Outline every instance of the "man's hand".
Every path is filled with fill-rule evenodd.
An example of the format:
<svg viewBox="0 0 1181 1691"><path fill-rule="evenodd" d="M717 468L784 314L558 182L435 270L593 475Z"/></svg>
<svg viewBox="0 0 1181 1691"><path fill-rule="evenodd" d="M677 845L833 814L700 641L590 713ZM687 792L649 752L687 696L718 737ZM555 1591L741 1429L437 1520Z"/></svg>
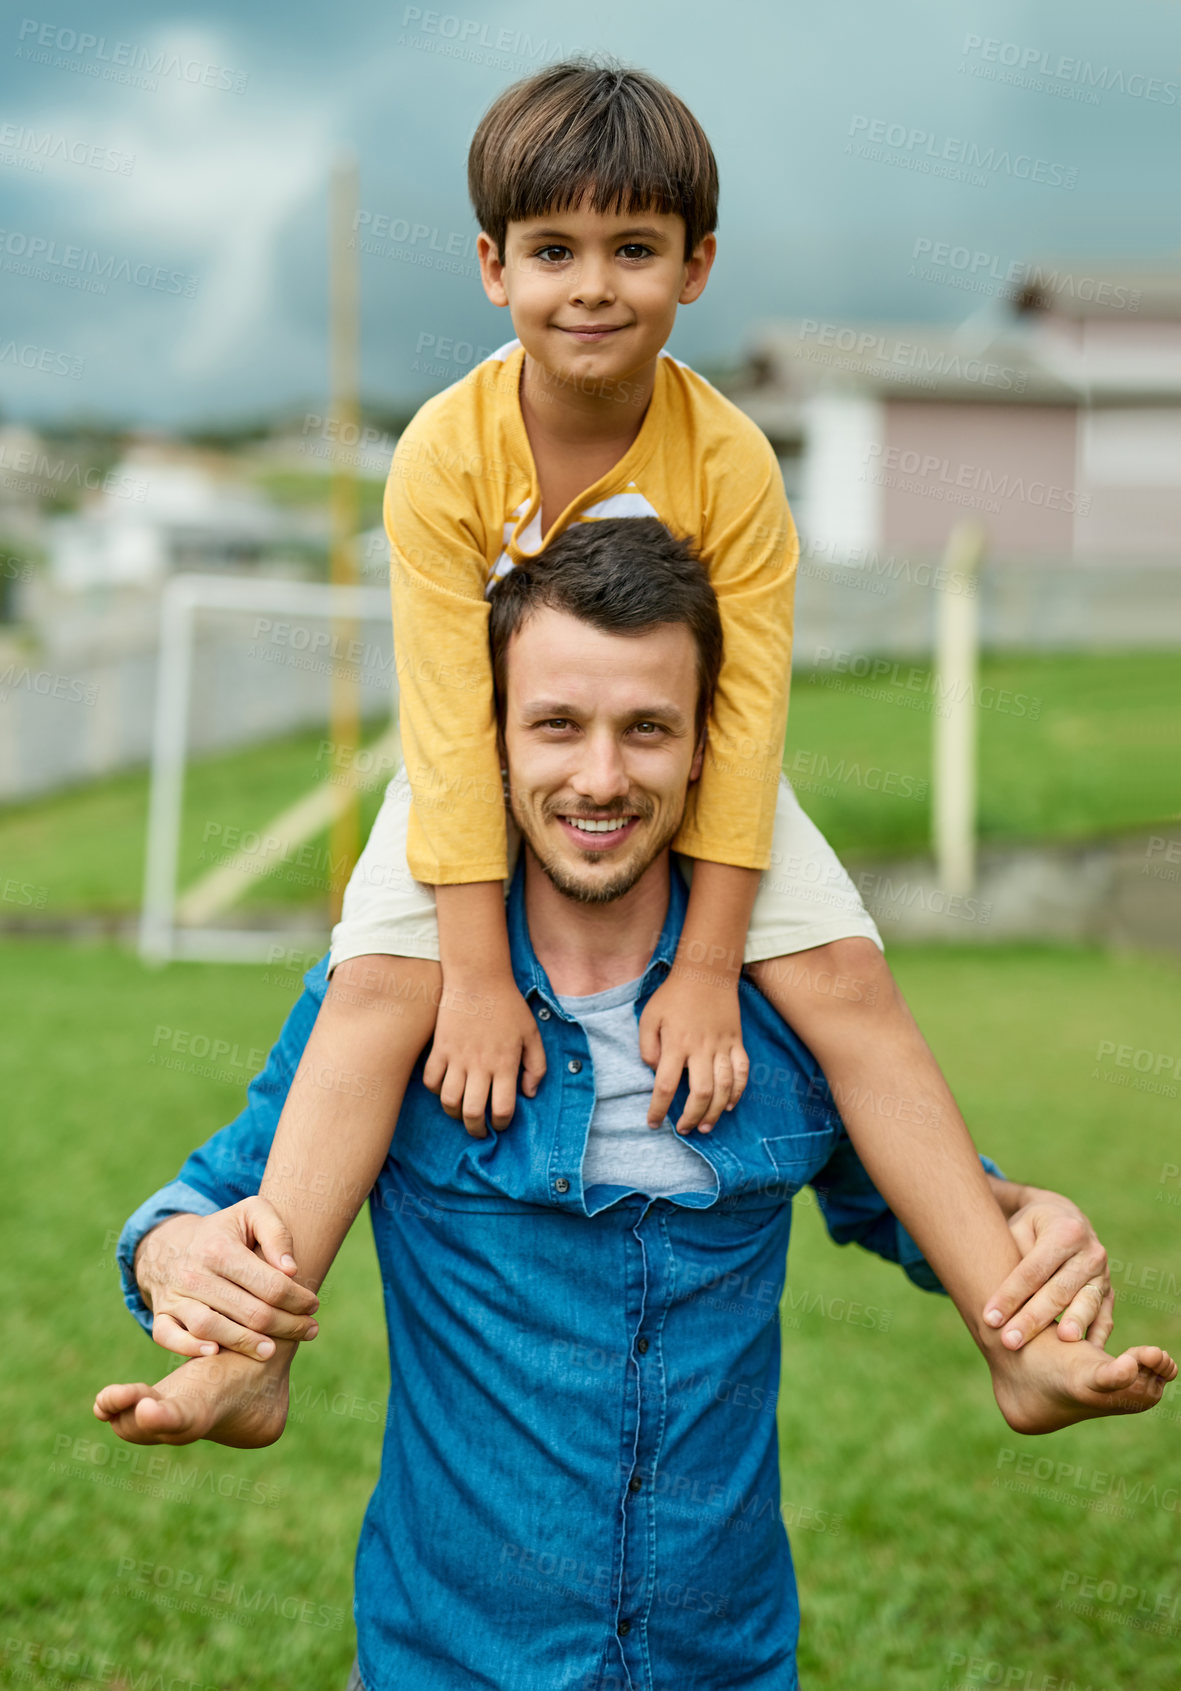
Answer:
<svg viewBox="0 0 1181 1691"><path fill-rule="evenodd" d="M745 1090L750 1068L742 1038L737 976L710 975L701 970L677 964L651 998L640 1017L640 1052L645 1063L657 1071L647 1116L648 1126L658 1129L664 1121L686 1066L689 1072L689 1095L675 1130L685 1135L695 1127L709 1133L725 1109L732 1109Z"/></svg>
<svg viewBox="0 0 1181 1691"><path fill-rule="evenodd" d="M238 1448L256 1448L274 1443L284 1431L288 1408L288 1378L292 1349L284 1345L280 1356L263 1365L230 1352L188 1361L151 1388L143 1383L110 1384L99 1392L92 1411L127 1443L185 1445L202 1438Z"/></svg>
<svg viewBox="0 0 1181 1691"><path fill-rule="evenodd" d="M312 1316L320 1304L315 1294L291 1278L296 1271L289 1232L273 1207L261 1197L251 1197L210 1216L178 1215L160 1224L145 1236L136 1252L135 1269L138 1285L153 1314L152 1339L163 1347L185 1357L212 1357L220 1348L262 1361L275 1354L275 1340L314 1339L319 1329Z"/></svg>
<svg viewBox="0 0 1181 1691"><path fill-rule="evenodd" d="M522 1069L521 1090L532 1099L547 1069L544 1049L534 1017L511 975L480 980L478 991L456 984L445 974L434 1039L423 1075L424 1085L438 1095L444 1111L455 1120L461 1119L468 1133L477 1138L487 1137L485 1117L490 1098L492 1126L500 1131L509 1125L515 1106L518 1069ZM477 998L490 1008L490 1015L473 1015L468 1005Z"/></svg>
<svg viewBox="0 0 1181 1691"><path fill-rule="evenodd" d="M1114 1301L1106 1252L1086 1215L1068 1198L1044 1189L1021 1187L1022 1204L1008 1215L1009 1226L1024 1258L985 1306L984 1322L991 1328L1003 1327L1002 1344L1016 1351L1060 1317L1057 1328L1058 1339L1076 1342L1086 1337L1101 1349L1112 1332Z"/></svg>

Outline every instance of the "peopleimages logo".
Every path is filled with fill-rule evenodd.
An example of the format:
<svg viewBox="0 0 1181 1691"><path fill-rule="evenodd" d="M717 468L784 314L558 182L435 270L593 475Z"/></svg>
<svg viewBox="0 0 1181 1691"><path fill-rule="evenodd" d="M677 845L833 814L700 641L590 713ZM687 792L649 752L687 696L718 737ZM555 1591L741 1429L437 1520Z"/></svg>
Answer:
<svg viewBox="0 0 1181 1691"><path fill-rule="evenodd" d="M0 251L5 257L5 268L55 281L73 275L88 278L88 287L102 292L109 281L122 281L185 297L193 297L197 290L197 278L159 265L137 262L77 245L61 243L52 238L16 230L0 229Z"/></svg>
<svg viewBox="0 0 1181 1691"><path fill-rule="evenodd" d="M153 90L157 85L156 79L171 77L188 84L222 91L245 92L248 74L161 48L154 48L128 41L119 41L70 27L24 17L19 24L17 57L34 62L51 63L107 80L136 81Z"/></svg>

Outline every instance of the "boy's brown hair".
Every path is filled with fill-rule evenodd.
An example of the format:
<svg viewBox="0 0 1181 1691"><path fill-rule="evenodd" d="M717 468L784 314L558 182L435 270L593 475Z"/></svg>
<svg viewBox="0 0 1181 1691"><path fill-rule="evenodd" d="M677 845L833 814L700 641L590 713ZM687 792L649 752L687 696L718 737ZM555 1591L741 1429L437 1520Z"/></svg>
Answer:
<svg viewBox="0 0 1181 1691"><path fill-rule="evenodd" d="M682 101L665 85L647 73L583 56L566 59L508 87L483 115L467 156L469 193L481 230L490 235L503 262L507 224L570 209L587 194L592 211L680 213L686 224L685 260L717 225L718 176L716 161L705 132Z"/></svg>

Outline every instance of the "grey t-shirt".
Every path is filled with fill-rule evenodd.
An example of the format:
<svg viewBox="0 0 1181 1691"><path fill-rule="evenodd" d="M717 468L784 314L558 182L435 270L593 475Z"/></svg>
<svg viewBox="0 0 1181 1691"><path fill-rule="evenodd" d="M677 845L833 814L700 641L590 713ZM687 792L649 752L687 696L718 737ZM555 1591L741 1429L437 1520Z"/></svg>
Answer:
<svg viewBox="0 0 1181 1691"><path fill-rule="evenodd" d="M718 1189L714 1170L704 1156L676 1132L669 1117L655 1130L647 1125L647 1107L655 1076L640 1057L637 1019L633 1008L641 986L640 978L588 996L558 996L561 1007L580 1022L587 1035L595 1079L595 1100L583 1162L583 1190L597 1184L624 1186L656 1198L701 1191L712 1195Z"/></svg>

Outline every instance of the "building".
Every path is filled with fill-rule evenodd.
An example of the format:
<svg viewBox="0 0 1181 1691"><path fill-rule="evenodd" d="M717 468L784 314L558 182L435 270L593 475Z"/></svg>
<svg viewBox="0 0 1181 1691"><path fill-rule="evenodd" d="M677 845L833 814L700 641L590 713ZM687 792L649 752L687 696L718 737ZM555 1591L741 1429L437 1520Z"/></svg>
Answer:
<svg viewBox="0 0 1181 1691"><path fill-rule="evenodd" d="M726 389L776 445L805 546L837 561L897 550L916 555L941 549L957 519L971 514L983 522L993 556L1061 561L1176 560L1181 553L1181 269L1138 274L1088 271L1086 288L1076 286L1078 266L1026 266L1021 288L954 327L837 323L816 318L766 325L754 333L747 373Z"/></svg>

